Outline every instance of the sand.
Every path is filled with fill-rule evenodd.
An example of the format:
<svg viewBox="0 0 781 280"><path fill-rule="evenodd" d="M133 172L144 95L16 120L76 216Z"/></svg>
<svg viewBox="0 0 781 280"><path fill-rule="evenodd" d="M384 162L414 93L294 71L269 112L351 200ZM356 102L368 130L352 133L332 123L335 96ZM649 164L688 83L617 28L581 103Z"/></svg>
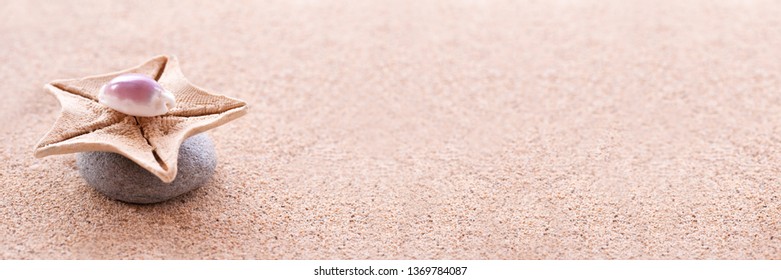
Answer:
<svg viewBox="0 0 781 280"><path fill-rule="evenodd" d="M781 51L781 4L769 1L353 1L279 1L221 4L157 0L128 3L96 1L3 1L0 5L0 75L0 134L0 259L648 259L781 259ZM161 54L178 56L185 76L196 85L249 103L248 115L210 131L220 160L214 177L204 187L165 203L148 206L131 205L108 199L88 186L77 171L75 154L34 159L33 147L55 121L60 105L41 86L54 79L81 77L124 69Z"/></svg>

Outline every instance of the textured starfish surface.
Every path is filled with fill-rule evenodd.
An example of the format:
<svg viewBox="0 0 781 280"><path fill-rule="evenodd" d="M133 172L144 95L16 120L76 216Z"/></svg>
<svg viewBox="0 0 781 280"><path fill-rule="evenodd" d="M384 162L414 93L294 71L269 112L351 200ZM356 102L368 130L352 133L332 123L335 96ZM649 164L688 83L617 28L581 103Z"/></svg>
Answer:
<svg viewBox="0 0 781 280"><path fill-rule="evenodd" d="M171 182L176 178L178 154L181 143L190 136L224 124L245 114L247 106L245 102L224 96L212 94L189 83L182 74L177 59L171 56L158 56L136 67L116 72L77 79L57 80L46 84L45 89L54 95L60 102L62 110L52 129L40 140L35 149L35 157L91 151L103 151L121 154L157 176L164 182ZM136 73L148 75L158 81L162 87L172 92L176 98L176 106L164 115L153 117L135 117L121 113L98 103L97 98L100 87L115 77L127 73Z"/></svg>

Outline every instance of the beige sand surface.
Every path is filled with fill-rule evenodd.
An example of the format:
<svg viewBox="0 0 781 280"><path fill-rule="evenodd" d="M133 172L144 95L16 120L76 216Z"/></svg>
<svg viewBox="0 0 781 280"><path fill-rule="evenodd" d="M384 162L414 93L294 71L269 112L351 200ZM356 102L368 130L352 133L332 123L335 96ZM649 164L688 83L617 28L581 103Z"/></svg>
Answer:
<svg viewBox="0 0 781 280"><path fill-rule="evenodd" d="M206 1L154 1L126 3L0 0L0 134L0 258L214 258L307 259L312 258L557 259L781 258L781 4L774 1L361 1L275 1L221 5ZM217 174L207 186L169 202L151 206L130 205L107 199L84 184L75 165L75 154L35 160L32 148L55 121L60 105L41 88L49 80L98 74L127 68L159 54L178 55L184 74L196 85L249 102L249 115L211 131L220 159Z"/></svg>

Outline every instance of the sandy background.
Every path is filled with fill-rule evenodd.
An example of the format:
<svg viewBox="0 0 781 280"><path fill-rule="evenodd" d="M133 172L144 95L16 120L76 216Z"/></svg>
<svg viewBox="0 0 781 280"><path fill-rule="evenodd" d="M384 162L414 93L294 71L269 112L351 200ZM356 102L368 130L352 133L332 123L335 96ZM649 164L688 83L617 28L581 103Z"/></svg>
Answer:
<svg viewBox="0 0 781 280"><path fill-rule="evenodd" d="M356 1L279 1L220 4L158 0L142 2L0 1L0 123L0 258L239 258L282 259L338 258L531 259L781 258L781 3L769 1ZM210 132L220 158L216 175L205 187L161 205L137 206L109 200L85 185L75 165L75 154L35 160L32 147L56 121L59 103L41 88L49 80L98 74L134 66L158 54L178 55L185 75L196 85L249 102L249 115Z"/></svg>

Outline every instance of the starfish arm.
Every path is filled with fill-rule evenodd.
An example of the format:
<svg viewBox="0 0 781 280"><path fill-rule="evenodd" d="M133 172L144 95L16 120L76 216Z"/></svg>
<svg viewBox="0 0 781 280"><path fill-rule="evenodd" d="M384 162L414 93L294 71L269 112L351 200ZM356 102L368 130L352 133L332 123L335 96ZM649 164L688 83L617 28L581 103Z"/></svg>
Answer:
<svg viewBox="0 0 781 280"><path fill-rule="evenodd" d="M112 79L122 74L129 73L137 73L146 75L155 79L159 78L169 58L166 56L158 56L138 66L123 70L106 74L92 76L76 79L72 79L56 80L50 83L52 86L97 102L97 96L101 87Z"/></svg>
<svg viewBox="0 0 781 280"><path fill-rule="evenodd" d="M212 94L192 84L186 79L182 73L177 58L172 56L168 60L162 73L158 81L163 87L175 94L177 105L166 114L172 116L190 117L217 114L237 108L246 107L246 102L224 96Z"/></svg>
<svg viewBox="0 0 781 280"><path fill-rule="evenodd" d="M155 150L154 151L161 166L166 167L176 175L176 167L178 163L178 155L181 144L189 137L216 127L240 117L246 114L246 106L235 108L209 115L193 116L188 117L167 115L166 116L147 118L138 118L139 124L143 129L144 136Z"/></svg>
<svg viewBox="0 0 781 280"><path fill-rule="evenodd" d="M81 96L72 94L61 89L48 84L45 89L55 96L60 103L62 109L60 115L51 130L40 140L35 149L35 156L38 158L56 154L63 154L84 151L69 145L65 144L67 141L80 136L102 130L125 120L128 116L107 108L106 107Z"/></svg>
<svg viewBox="0 0 781 280"><path fill-rule="evenodd" d="M151 146L144 141L133 141L136 139L144 139L134 117L126 117L117 122L102 128L61 141L44 147L37 152L46 155L95 151L114 152L122 155L161 178L166 178L170 176L169 171L159 166L155 157Z"/></svg>

